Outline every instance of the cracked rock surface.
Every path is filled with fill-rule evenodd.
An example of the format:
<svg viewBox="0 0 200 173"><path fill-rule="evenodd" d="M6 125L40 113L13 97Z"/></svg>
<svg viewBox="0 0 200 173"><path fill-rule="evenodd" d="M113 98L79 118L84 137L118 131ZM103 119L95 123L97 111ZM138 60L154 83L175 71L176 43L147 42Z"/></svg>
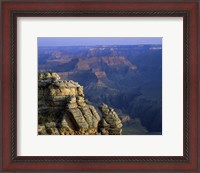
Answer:
<svg viewBox="0 0 200 173"><path fill-rule="evenodd" d="M99 114L95 107L90 104L84 97L83 87L78 84L78 83L71 80L60 80L60 76L55 73L47 72L49 73L40 73L38 76L38 134L41 135L120 135L122 131L122 126L121 121L115 111L111 108L104 104L99 107L102 117Z"/></svg>

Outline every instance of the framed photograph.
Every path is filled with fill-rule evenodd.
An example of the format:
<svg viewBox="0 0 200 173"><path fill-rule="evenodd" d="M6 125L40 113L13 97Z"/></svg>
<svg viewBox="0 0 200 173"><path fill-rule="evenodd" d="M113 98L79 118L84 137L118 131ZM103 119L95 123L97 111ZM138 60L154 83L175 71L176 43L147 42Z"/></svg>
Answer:
<svg viewBox="0 0 200 173"><path fill-rule="evenodd" d="M199 1L126 1L91 2L77 1L73 2L41 1L2 1L2 52L2 134L3 138L2 147L3 171L118 171L198 171L198 55L198 23Z"/></svg>

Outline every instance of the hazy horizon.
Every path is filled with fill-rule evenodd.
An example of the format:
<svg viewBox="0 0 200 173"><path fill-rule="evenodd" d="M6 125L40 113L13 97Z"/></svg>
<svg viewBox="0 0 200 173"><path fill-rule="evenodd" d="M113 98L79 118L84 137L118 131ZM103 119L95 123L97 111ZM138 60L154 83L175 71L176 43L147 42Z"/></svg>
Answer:
<svg viewBox="0 0 200 173"><path fill-rule="evenodd" d="M113 45L113 46L120 45L150 45L148 44L162 45L162 38L160 37L154 38L156 37L146 38L129 38L131 37L125 38L126 37L120 38L106 38L108 37L100 38L77 38L63 38L42 37L38 37L38 47L45 47L66 46L106 46Z"/></svg>

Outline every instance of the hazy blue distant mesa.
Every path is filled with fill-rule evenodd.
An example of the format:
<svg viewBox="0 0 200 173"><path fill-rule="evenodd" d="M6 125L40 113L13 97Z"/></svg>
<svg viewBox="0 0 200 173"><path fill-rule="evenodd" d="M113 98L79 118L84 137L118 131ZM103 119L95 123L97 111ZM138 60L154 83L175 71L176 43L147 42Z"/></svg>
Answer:
<svg viewBox="0 0 200 173"><path fill-rule="evenodd" d="M77 82L83 87L86 98L96 107L102 103L104 103L115 109L120 117L123 124L122 134L131 134L135 135L142 134L162 134L162 38L38 38L38 72L55 72L60 76L62 80L72 80Z"/></svg>

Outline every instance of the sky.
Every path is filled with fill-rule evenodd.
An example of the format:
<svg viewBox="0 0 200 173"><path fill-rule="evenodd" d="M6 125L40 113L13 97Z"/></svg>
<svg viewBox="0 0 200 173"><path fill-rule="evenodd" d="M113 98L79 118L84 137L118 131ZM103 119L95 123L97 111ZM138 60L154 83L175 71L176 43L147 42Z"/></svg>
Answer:
<svg viewBox="0 0 200 173"><path fill-rule="evenodd" d="M61 38L55 37L38 37L38 45L39 47L44 46L85 46L104 45L130 45L149 44L162 44L162 38L160 37L154 37L142 38L130 37L124 38L126 37L116 38L106 38L98 37L100 38L95 37L91 38L87 37L88 38L81 37L77 38L67 37L69 38L63 37L59 37Z"/></svg>

